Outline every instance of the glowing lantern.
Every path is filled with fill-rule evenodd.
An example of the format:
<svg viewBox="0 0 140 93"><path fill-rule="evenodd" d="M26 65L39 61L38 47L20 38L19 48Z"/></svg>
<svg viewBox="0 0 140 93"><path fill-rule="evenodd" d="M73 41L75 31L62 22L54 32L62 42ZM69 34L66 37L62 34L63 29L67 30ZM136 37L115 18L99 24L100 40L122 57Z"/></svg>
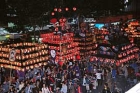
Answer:
<svg viewBox="0 0 140 93"><path fill-rule="evenodd" d="M118 62L117 61L116 66L119 66L121 64Z"/></svg>
<svg viewBox="0 0 140 93"><path fill-rule="evenodd" d="M54 11L57 11L57 8L54 8Z"/></svg>
<svg viewBox="0 0 140 93"><path fill-rule="evenodd" d="M66 7L65 10L68 11L70 9Z"/></svg>
<svg viewBox="0 0 140 93"><path fill-rule="evenodd" d="M56 23L57 21L57 19L55 18L53 18L49 21L52 23Z"/></svg>
<svg viewBox="0 0 140 93"><path fill-rule="evenodd" d="M91 62L94 60L92 56L90 59L90 63Z"/></svg>
<svg viewBox="0 0 140 93"><path fill-rule="evenodd" d="M63 62L61 60L58 64L61 66L63 66Z"/></svg>
<svg viewBox="0 0 140 93"><path fill-rule="evenodd" d="M56 14L53 12L50 14L53 16Z"/></svg>
<svg viewBox="0 0 140 93"><path fill-rule="evenodd" d="M60 8L59 7L58 12L61 12L63 10Z"/></svg>
<svg viewBox="0 0 140 93"><path fill-rule="evenodd" d="M77 55L76 58L78 60L80 60L80 55Z"/></svg>
<svg viewBox="0 0 140 93"><path fill-rule="evenodd" d="M73 11L76 11L76 7L73 7Z"/></svg>

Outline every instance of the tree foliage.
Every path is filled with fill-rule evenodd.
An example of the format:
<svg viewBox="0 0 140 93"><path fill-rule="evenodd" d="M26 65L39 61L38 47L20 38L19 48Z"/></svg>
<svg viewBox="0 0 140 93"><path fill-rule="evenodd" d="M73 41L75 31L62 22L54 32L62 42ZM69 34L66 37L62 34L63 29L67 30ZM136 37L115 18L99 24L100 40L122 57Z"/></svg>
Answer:
<svg viewBox="0 0 140 93"><path fill-rule="evenodd" d="M15 24L22 26L25 25L29 25L33 26L38 25L39 21L40 21L46 12L49 12L49 8L50 4L49 4L48 0L9 0L8 4L11 8L12 6L12 9L16 11L17 18L16 19Z"/></svg>
<svg viewBox="0 0 140 93"><path fill-rule="evenodd" d="M124 0L65 0L65 1L71 8L73 5L77 6L77 7L79 11L79 13L87 15L86 14L92 13L90 12L95 12L95 10L97 14L98 13L104 11L110 11L112 13L120 12L120 9L124 9Z"/></svg>

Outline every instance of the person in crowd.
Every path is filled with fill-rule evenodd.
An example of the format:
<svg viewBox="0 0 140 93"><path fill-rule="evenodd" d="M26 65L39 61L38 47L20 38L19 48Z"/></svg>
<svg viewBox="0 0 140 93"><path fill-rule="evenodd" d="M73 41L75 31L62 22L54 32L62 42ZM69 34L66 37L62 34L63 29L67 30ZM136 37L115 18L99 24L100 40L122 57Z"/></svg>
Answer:
<svg viewBox="0 0 140 93"><path fill-rule="evenodd" d="M109 88L107 83L105 83L104 86L102 93L111 93L110 88Z"/></svg>
<svg viewBox="0 0 140 93"><path fill-rule="evenodd" d="M61 93L67 93L67 86L65 81L63 81L62 84Z"/></svg>
<svg viewBox="0 0 140 93"><path fill-rule="evenodd" d="M68 87L68 93L76 93L76 89L74 85L75 84L71 82L73 81L70 81Z"/></svg>
<svg viewBox="0 0 140 93"><path fill-rule="evenodd" d="M113 83L116 82L117 71L115 67L113 67L111 73L112 71L112 77Z"/></svg>
<svg viewBox="0 0 140 93"><path fill-rule="evenodd" d="M98 86L102 85L102 71L100 70L98 70L96 74L95 74L98 82Z"/></svg>
<svg viewBox="0 0 140 93"><path fill-rule="evenodd" d="M37 72L36 79L34 80L41 80L41 76L40 72Z"/></svg>
<svg viewBox="0 0 140 93"><path fill-rule="evenodd" d="M25 93L33 93L32 88L29 82L25 88Z"/></svg>
<svg viewBox="0 0 140 93"><path fill-rule="evenodd" d="M33 93L39 93L40 89L36 84L37 83L34 83L34 87L32 89Z"/></svg>
<svg viewBox="0 0 140 93"><path fill-rule="evenodd" d="M20 81L19 87L19 91L20 91L24 88L24 84L25 85L23 81Z"/></svg>
<svg viewBox="0 0 140 93"><path fill-rule="evenodd" d="M97 72L97 66L95 64L93 67L93 74L96 74Z"/></svg>
<svg viewBox="0 0 140 93"><path fill-rule="evenodd" d="M80 69L78 65L79 64L75 64L74 69L76 77L76 78L80 78Z"/></svg>
<svg viewBox="0 0 140 93"><path fill-rule="evenodd" d="M93 75L91 82L92 86L92 88L91 88L93 93L97 93L97 89L98 83L96 77L96 75Z"/></svg>
<svg viewBox="0 0 140 93"><path fill-rule="evenodd" d="M82 92L86 93L87 91L88 89L89 91L89 84L90 82L87 76L87 74L85 74L82 79L81 81L82 83L81 82L82 86Z"/></svg>
<svg viewBox="0 0 140 93"><path fill-rule="evenodd" d="M43 85L42 89L42 93L51 93L48 87L48 85L47 87L44 83Z"/></svg>
<svg viewBox="0 0 140 93"><path fill-rule="evenodd" d="M25 71L25 77L22 78L22 79L18 76L14 78L13 79L13 83L12 81L10 86L9 84L9 80L6 78L5 79L1 85L1 91L0 93L8 93L6 92L13 93L47 93L55 92L58 93L90 93L88 92L94 93L98 93L102 91L104 93L109 93L110 88L112 93L115 90L114 85L116 81L120 83L117 83L117 85L120 89L121 88L123 92L127 90L123 89L125 90L122 89L123 87L121 86L125 86L127 87L127 82L126 84L123 82L123 84L122 85L122 81L129 81L128 86L130 82L131 83L134 85L134 79L138 79L138 74L137 74L137 78L133 76L135 76L136 75L135 71L131 65L131 63L127 64L127 67L125 63L123 67L123 68L120 66L116 66L111 63L101 62L100 63L96 62L91 62L84 60L80 61L72 62L72 64L66 63L65 62L65 66L53 65L54 64L48 65L43 67L41 66L37 68L30 69L30 71ZM119 74L117 74L117 69L121 69L125 78L122 78L121 83L120 81L119 77L118 79ZM20 75L23 72L18 71ZM128 70L128 74L127 76L127 72ZM107 84L105 83L103 82L107 82ZM44 88L45 92L43 90ZM7 77L6 75L4 76ZM105 78L106 76L106 80ZM62 85L61 83L62 81Z"/></svg>
<svg viewBox="0 0 140 93"><path fill-rule="evenodd" d="M112 93L121 93L121 91L118 87L116 83L113 85Z"/></svg>
<svg viewBox="0 0 140 93"><path fill-rule="evenodd" d="M110 68L108 68L107 73L107 81L106 81L108 84L108 86L111 90L112 88L112 79L111 81L112 78Z"/></svg>

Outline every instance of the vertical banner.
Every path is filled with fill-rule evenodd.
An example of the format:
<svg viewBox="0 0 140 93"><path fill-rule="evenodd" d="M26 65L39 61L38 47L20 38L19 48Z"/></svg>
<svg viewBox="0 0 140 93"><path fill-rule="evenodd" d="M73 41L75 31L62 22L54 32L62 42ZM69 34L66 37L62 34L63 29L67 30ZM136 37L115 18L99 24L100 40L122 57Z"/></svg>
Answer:
<svg viewBox="0 0 140 93"><path fill-rule="evenodd" d="M16 52L15 49L11 49L9 55L9 60L11 61L15 61Z"/></svg>
<svg viewBox="0 0 140 93"><path fill-rule="evenodd" d="M53 48L51 51L50 49L50 53L51 57L50 60L51 62L49 63L55 64L56 52Z"/></svg>

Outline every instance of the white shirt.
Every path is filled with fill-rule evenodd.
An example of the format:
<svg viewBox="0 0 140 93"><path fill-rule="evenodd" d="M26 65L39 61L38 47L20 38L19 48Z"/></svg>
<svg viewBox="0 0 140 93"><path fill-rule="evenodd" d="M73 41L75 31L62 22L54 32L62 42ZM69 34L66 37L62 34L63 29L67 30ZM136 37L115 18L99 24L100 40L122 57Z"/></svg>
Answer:
<svg viewBox="0 0 140 93"><path fill-rule="evenodd" d="M64 83L64 85L62 85L61 92L63 93L67 93L67 87Z"/></svg>
<svg viewBox="0 0 140 93"><path fill-rule="evenodd" d="M24 83L23 83L19 85L19 90L20 90L24 87Z"/></svg>
<svg viewBox="0 0 140 93"><path fill-rule="evenodd" d="M93 80L92 85L93 83L93 89L97 89L95 88L99 85L97 85L97 80Z"/></svg>
<svg viewBox="0 0 140 93"><path fill-rule="evenodd" d="M97 79L101 79L101 77L102 73L96 73L96 77Z"/></svg>
<svg viewBox="0 0 140 93"><path fill-rule="evenodd" d="M42 93L50 93L49 89L48 88L47 86L46 88L42 88Z"/></svg>
<svg viewBox="0 0 140 93"><path fill-rule="evenodd" d="M83 86L86 86L86 80L87 79L83 78Z"/></svg>
<svg viewBox="0 0 140 93"><path fill-rule="evenodd" d="M97 71L97 69L93 69L93 72L96 73Z"/></svg>

